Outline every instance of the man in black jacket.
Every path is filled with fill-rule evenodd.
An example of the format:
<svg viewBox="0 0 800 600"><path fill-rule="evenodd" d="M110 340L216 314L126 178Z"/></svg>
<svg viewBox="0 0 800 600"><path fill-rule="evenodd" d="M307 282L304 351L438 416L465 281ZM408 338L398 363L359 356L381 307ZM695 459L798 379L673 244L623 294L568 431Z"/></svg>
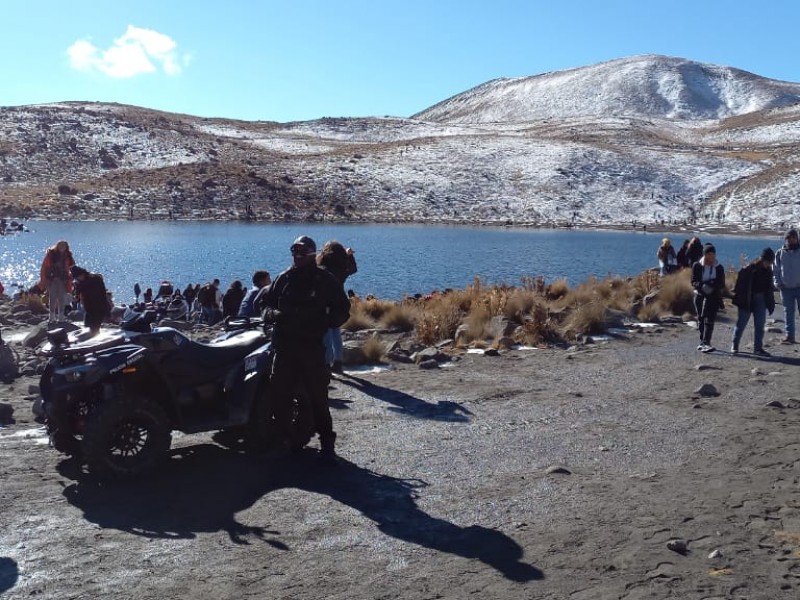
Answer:
<svg viewBox="0 0 800 600"><path fill-rule="evenodd" d="M328 271L316 265L316 243L309 236L301 236L294 241L290 248L293 258L293 265L279 276L260 296L257 303L264 311L265 319L273 322L272 342L275 352L270 383L270 388L277 424L282 431L290 432L292 399L299 383L304 386L310 401L316 428L320 438L321 457L329 462L335 462L335 434L328 404L329 373L326 366L323 338L328 328L341 326L348 319L350 305L341 282Z"/></svg>

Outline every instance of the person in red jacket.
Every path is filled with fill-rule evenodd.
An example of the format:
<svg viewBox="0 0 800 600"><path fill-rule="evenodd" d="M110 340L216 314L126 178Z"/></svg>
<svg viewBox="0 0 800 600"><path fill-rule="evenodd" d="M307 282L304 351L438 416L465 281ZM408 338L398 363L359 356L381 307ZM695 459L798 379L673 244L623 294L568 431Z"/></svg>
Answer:
<svg viewBox="0 0 800 600"><path fill-rule="evenodd" d="M49 322L64 320L66 306L73 288L69 269L76 264L68 244L65 240L60 240L53 246L47 249L41 268L39 287L47 292L49 303Z"/></svg>

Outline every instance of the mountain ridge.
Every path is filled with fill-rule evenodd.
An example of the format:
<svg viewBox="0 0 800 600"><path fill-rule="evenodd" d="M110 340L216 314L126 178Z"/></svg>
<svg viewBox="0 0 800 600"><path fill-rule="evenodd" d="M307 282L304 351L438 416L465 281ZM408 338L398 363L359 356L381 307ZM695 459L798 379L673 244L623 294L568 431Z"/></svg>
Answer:
<svg viewBox="0 0 800 600"><path fill-rule="evenodd" d="M528 82L533 78L493 80L430 107L411 117L328 118L289 123L196 117L118 104L75 102L0 108L0 215L72 219L239 219L289 221L454 223L535 226L621 226L642 225L781 229L800 220L794 198L800 182L800 85L763 78L744 71L672 58L647 55L536 76L538 87L512 90L494 82ZM541 99L541 82L548 82L544 116L530 116L530 93ZM674 105L660 104L654 90L669 90ZM691 90L686 87L686 73L694 73ZM622 110L603 112L614 100Z"/></svg>

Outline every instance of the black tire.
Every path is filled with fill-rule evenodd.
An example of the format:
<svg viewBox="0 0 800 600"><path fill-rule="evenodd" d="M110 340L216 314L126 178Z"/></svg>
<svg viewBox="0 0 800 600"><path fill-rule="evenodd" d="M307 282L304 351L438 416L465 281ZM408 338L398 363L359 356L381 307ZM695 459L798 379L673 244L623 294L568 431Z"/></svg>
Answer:
<svg viewBox="0 0 800 600"><path fill-rule="evenodd" d="M81 456L81 442L74 434L73 430L69 425L69 419L63 410L57 410L55 405L59 404L63 406L63 402L55 402L51 394L50 402L43 402L43 407L45 411L45 423L51 446L58 452L71 456Z"/></svg>
<svg viewBox="0 0 800 600"><path fill-rule="evenodd" d="M168 451L171 444L171 428L167 414L159 405L137 394L119 397L105 402L92 414L85 427L82 445L83 455L90 473L102 479L132 479L152 470Z"/></svg>

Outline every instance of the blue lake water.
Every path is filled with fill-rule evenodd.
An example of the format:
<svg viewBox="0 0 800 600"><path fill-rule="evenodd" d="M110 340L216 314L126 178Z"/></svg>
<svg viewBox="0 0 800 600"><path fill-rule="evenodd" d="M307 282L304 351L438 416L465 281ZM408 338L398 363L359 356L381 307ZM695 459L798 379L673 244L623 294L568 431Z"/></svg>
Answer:
<svg viewBox="0 0 800 600"><path fill-rule="evenodd" d="M655 253L664 235L658 233L433 226L278 224L161 222L57 222L33 221L26 223L32 232L0 237L0 278L9 293L13 284L31 285L38 280L40 265L46 248L62 238L68 241L78 264L103 275L117 302L132 302L134 282L156 290L160 281L166 278L183 289L188 282L203 283L218 276L224 289L236 278L250 288L252 272L262 268L275 275L290 265L289 245L300 234L312 235L320 248L325 240L336 239L355 250L359 270L346 284L360 295L372 294L389 299L446 288L463 288L479 276L488 283L519 284L523 276L544 276L548 282L565 277L572 286L592 276L633 275L656 265ZM720 236L700 237L717 245L718 258L725 264L740 265L742 256L756 257L765 246L781 247L781 237ZM669 236L676 247L688 236L673 233Z"/></svg>

